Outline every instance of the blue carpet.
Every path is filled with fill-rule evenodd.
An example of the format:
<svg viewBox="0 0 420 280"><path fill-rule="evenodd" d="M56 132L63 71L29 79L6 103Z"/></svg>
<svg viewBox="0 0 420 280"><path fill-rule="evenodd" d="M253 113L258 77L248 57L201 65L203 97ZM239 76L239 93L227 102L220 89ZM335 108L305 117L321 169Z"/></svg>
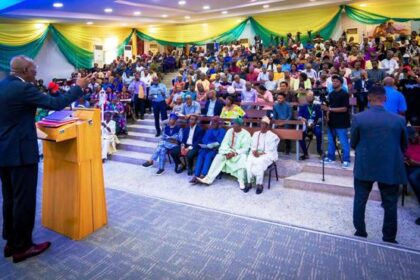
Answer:
<svg viewBox="0 0 420 280"><path fill-rule="evenodd" d="M54 244L46 253L16 265L9 259L0 258L0 279L7 279L160 279L420 279L420 254L412 251L383 246L261 221L244 218L151 198L139 196L111 189L106 189L110 224L82 241L74 242L40 226L40 199L39 194L36 228L34 232L35 241L51 240Z"/></svg>

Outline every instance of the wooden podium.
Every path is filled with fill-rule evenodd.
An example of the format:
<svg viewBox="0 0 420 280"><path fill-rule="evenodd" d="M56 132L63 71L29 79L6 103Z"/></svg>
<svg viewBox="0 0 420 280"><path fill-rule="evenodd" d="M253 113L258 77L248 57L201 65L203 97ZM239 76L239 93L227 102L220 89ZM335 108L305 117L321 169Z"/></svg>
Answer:
<svg viewBox="0 0 420 280"><path fill-rule="evenodd" d="M80 240L107 224L107 215L101 154L101 118L99 109L76 109L73 115L80 120L74 123L55 128L39 127L40 130L48 135L43 140L44 168L42 212L42 225L48 228L75 240Z"/></svg>

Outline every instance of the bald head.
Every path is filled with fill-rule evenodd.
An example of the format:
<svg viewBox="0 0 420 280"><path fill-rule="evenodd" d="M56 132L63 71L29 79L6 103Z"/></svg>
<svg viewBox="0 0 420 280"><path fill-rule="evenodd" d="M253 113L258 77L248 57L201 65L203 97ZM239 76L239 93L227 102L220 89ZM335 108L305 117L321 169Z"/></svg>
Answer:
<svg viewBox="0 0 420 280"><path fill-rule="evenodd" d="M21 55L20 56L16 56L11 59L10 64L10 74L19 76L20 77L25 80L25 81L30 82L35 80L36 72L36 67L32 59L28 57Z"/></svg>
<svg viewBox="0 0 420 280"><path fill-rule="evenodd" d="M394 78L390 77L386 77L384 80L384 85L387 86L394 86Z"/></svg>

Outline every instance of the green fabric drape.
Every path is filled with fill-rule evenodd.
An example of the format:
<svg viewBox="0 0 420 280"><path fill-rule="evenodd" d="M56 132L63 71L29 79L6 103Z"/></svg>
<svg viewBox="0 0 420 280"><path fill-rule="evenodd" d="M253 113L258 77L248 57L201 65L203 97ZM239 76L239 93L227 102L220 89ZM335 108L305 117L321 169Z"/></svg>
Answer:
<svg viewBox="0 0 420 280"><path fill-rule="evenodd" d="M287 44L287 34L279 34L271 31L260 24L254 19L254 18L250 17L251 25L255 32L262 40L264 45L267 46L274 43L272 40L273 36L279 36L284 38ZM320 30L313 30L312 33L315 37L315 33L319 33L323 38L330 38L341 16L341 9L340 9L327 25ZM305 44L309 38L307 34L301 34L301 41Z"/></svg>
<svg viewBox="0 0 420 280"><path fill-rule="evenodd" d="M217 41L222 43L237 40L244 30L248 20L248 18L240 23L234 28L219 35L202 41L190 42L181 42L183 43L176 42L172 42L160 40L147 35L140 31L136 30L136 34L141 40L148 41L155 41L161 45L166 46L183 47L187 44L194 45L203 45L208 42Z"/></svg>
<svg viewBox="0 0 420 280"><path fill-rule="evenodd" d="M30 57L34 59L38 54L42 47L47 37L48 33L48 29L46 29L42 36L36 40L24 45L16 46L11 46L0 44L0 70L7 72L10 70L10 60L15 56L20 55L24 55Z"/></svg>
<svg viewBox="0 0 420 280"><path fill-rule="evenodd" d="M345 6L344 8L347 15L348 16L353 20L363 23L368 24L377 24L386 23L386 22L391 20L399 22L406 22L412 20L416 20L416 21L420 20L420 18L392 18L379 15L360 10L349 6Z"/></svg>
<svg viewBox="0 0 420 280"><path fill-rule="evenodd" d="M69 62L72 65L77 68L91 68L93 64L93 52L87 51L75 45L68 40L59 32L57 30L54 26L50 25L49 29L51 33L53 39L57 44L60 50Z"/></svg>
<svg viewBox="0 0 420 280"><path fill-rule="evenodd" d="M117 48L117 55L120 56L124 54L124 47L129 44L129 43L131 40L133 33L134 35L135 29L133 29L129 36L125 39L124 40Z"/></svg>

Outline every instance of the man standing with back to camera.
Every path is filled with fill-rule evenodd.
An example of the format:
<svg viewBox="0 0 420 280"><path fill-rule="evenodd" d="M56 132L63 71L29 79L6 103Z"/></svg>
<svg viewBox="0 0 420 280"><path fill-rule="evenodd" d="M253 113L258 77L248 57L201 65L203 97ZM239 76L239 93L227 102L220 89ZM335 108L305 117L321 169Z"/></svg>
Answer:
<svg viewBox="0 0 420 280"><path fill-rule="evenodd" d="M34 244L32 240L32 233L34 225L36 202L36 194L38 175L38 163L39 159L36 128L35 123L35 113L37 108L53 110L61 110L83 95L83 89L88 85L90 76L78 79L75 86L70 89L68 93L53 97L41 93L34 84L37 68L32 59L24 56L15 56L10 63L11 73L0 82L0 177L2 184L3 206L3 238L7 241L4 250L4 257L13 257L13 262L17 263L29 258L40 254L50 247L50 242Z"/></svg>
<svg viewBox="0 0 420 280"><path fill-rule="evenodd" d="M354 116L351 131L351 147L355 149L354 186L355 191L353 215L353 223L356 230L355 235L361 237L368 237L365 222L365 211L368 198L374 182L378 183L384 210L383 235L383 241L393 243L397 243L396 239L397 229L397 206L399 189L399 185L408 183L404 163L404 152L407 147L407 135L405 119L397 114L385 111L384 104L386 100L386 92L384 88L379 86L373 86L368 93L368 99L370 103L370 109Z"/></svg>

